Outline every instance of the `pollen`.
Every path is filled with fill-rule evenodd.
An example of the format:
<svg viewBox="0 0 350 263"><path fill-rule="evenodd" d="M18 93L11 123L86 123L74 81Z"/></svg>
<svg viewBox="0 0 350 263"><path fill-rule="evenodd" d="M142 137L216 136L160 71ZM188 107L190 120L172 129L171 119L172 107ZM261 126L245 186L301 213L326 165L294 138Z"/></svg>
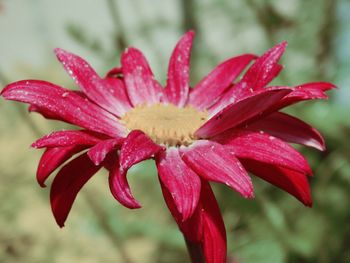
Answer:
<svg viewBox="0 0 350 263"><path fill-rule="evenodd" d="M194 134L197 129L206 121L208 116L207 112L199 111L192 107L186 106L188 107L180 108L171 104L155 104L150 106L146 105L140 105L127 112L121 119L121 121L129 131L134 130L141 130L151 138L155 143L171 146L182 146L180 145L188 146L198 138Z"/></svg>

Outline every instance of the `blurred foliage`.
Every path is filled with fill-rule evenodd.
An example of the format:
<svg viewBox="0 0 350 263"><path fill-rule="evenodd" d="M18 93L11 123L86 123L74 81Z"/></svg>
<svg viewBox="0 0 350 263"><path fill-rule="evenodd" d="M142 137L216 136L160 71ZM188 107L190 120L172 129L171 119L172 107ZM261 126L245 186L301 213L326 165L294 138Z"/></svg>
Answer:
<svg viewBox="0 0 350 263"><path fill-rule="evenodd" d="M244 200L226 186L214 186L222 210L227 228L230 262L273 263L350 262L350 211L347 204L350 199L350 120L348 116L350 93L350 35L349 24L350 3L346 0L293 0L279 1L275 0L217 1L171 0L133 1L83 1L81 10L57 25L64 33L64 40L58 38L58 43L65 43L93 60L101 74L117 64L117 57L125 46L131 44L144 50L157 76L164 82L168 57L177 38L187 29L194 28L197 34L192 61L191 82L195 83L221 60L245 52L261 53L275 43L286 40L290 43L282 62L287 67L273 84L294 85L309 81L323 80L333 82L339 86L339 90L333 91L329 102L307 102L296 106L288 111L315 126L325 135L328 149L322 153L300 147L312 165L315 176L311 180L314 202L313 209L306 208L289 195L254 177L256 200ZM49 122L34 114L27 115L23 106L16 103L10 103L0 100L0 152L1 181L0 186L0 262L126 262L127 258L132 262L184 262L188 260L182 236L169 214L163 201L153 161L148 161L131 169L129 179L136 196L143 204L143 209L131 211L118 205L109 193L106 174L102 172L93 178L81 192L75 203L65 228L61 230L56 226L50 211L47 189L40 189L33 178L40 153L27 146L38 137L52 130L66 128L65 124ZM2 85L26 77L44 79L72 88L73 84L53 61L53 55L41 51L43 57L36 60L51 61L43 66L33 68L34 60L29 61L21 58L0 61L0 80ZM48 40L50 23L55 17L36 16L40 8L44 8L44 14L55 13L60 17L60 10L53 10L45 0L0 1L0 24L15 17L24 8L35 16L40 34L33 36L41 39L48 50L58 45ZM13 25L23 34L23 49L34 50L36 45L24 41L31 38L20 28L25 27L22 20ZM108 16L111 25L101 40L98 34L103 28L92 27L103 19ZM106 12L95 17L81 16L87 10L101 10L102 4ZM62 1L62 10L72 2ZM8 50L3 40L1 49Z"/></svg>

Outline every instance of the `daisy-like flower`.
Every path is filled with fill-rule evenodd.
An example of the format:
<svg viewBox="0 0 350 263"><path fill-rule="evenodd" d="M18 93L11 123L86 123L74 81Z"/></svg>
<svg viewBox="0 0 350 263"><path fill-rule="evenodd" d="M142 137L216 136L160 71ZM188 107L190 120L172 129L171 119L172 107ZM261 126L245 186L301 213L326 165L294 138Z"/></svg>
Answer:
<svg viewBox="0 0 350 263"><path fill-rule="evenodd" d="M42 187L51 173L64 164L53 180L50 194L52 211L59 226L63 226L77 194L87 181L103 167L109 171L109 186L114 197L123 205L129 208L139 208L140 204L132 195L126 176L129 168L146 159L154 158L157 166L160 183L166 203L189 244L201 246L206 262L226 262L226 233L220 211L209 182L223 183L245 198L253 198L254 194L249 172L288 192L307 206L312 206L308 177L312 172L305 158L288 143L297 143L321 150L325 148L324 140L318 131L299 119L278 111L287 106L304 100L328 98L324 91L334 88L333 84L322 82L308 83L293 87L279 86L267 86L283 68L278 62L286 47L286 42L276 45L258 58L250 53L228 59L216 67L193 88L189 88L189 60L194 34L191 30L180 39L170 58L167 83L165 89L156 81L146 59L140 51L134 48L127 49L121 56L121 67L113 69L102 79L83 58L60 49L55 50L58 59L82 91L71 91L51 83L38 80L24 80L9 84L1 93L4 98L31 104L29 110L40 113L46 118L60 120L79 126L81 130L56 131L34 142L33 147L46 149L41 158L37 172L37 180ZM241 78L236 80L250 63L252 64Z"/></svg>

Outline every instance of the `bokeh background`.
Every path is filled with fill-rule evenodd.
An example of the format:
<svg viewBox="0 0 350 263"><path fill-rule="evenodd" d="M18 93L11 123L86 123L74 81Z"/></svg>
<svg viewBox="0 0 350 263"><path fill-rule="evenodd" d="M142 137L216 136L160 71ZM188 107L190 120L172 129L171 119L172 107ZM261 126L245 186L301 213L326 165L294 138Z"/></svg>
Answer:
<svg viewBox="0 0 350 263"><path fill-rule="evenodd" d="M110 68L119 64L120 52L127 46L132 45L144 51L158 79L165 83L168 58L177 40L189 28L197 31L192 59L191 83L195 83L219 62L229 57L247 52L259 54L280 41L287 40L289 45L282 61L286 68L274 84L294 85L317 80L334 82L340 89L331 92L329 102L318 101L301 103L288 111L317 127L327 139L327 151L321 153L311 149L300 148L313 166L315 177L311 180L314 202L313 209L306 208L291 196L255 178L256 200L244 200L225 186L214 186L227 227L230 262L269 263L350 262L350 190L350 1L346 0L177 0L59 0L0 0L0 83L2 87L12 81L30 78L47 80L71 88L76 88L54 57L53 48L60 47L83 56L103 75ZM115 202L109 191L106 174L102 171L90 181L78 196L65 227L60 230L55 223L49 207L49 188L41 189L35 182L35 172L41 151L30 149L30 142L53 130L67 128L66 124L45 120L37 114L28 114L25 105L0 100L0 262L56 262L91 262L164 263L189 262L182 237L166 208L159 187L153 162L149 161L132 169L129 178L136 197L142 202L143 208L138 211L125 209Z"/></svg>

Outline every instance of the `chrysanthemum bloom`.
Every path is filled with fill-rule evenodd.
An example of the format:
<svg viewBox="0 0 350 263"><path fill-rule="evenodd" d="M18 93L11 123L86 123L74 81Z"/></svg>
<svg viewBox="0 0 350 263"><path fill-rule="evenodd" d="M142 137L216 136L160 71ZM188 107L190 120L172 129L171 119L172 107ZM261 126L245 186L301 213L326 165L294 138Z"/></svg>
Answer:
<svg viewBox="0 0 350 263"><path fill-rule="evenodd" d="M109 186L114 197L123 205L129 208L139 208L140 204L132 196L126 177L128 169L135 164L147 159L155 158L161 187L166 203L189 244L201 247L207 262L226 262L226 234L220 211L209 182L223 183L245 198L254 198L253 187L249 172L288 192L307 206L312 205L308 179L312 172L305 158L288 143L295 143L313 147L320 150L325 149L324 141L319 132L301 120L279 111L286 106L305 100L327 98L325 91L334 88L333 84L322 82L308 83L293 87L279 86L267 86L283 68L278 62L286 46L285 42L277 45L258 58L250 53L229 59L220 64L191 89L189 85L189 62L194 32L188 32L180 39L170 58L167 83L164 89L155 79L147 61L141 52L134 48L127 49L122 55L120 68L112 69L105 78L100 78L87 62L75 55L60 49L55 50L58 59L82 91L71 91L48 82L37 80L26 80L13 83L4 88L1 94L5 99L29 103L31 111L41 113L44 117L64 121L79 126L84 129L54 132L34 142L33 147L46 149L40 161L37 173L37 181L42 187L50 174L63 164L53 181L50 195L53 214L59 226L63 226L75 198L81 188L100 168L105 167L109 172ZM241 78L236 80L250 63L252 64Z"/></svg>

